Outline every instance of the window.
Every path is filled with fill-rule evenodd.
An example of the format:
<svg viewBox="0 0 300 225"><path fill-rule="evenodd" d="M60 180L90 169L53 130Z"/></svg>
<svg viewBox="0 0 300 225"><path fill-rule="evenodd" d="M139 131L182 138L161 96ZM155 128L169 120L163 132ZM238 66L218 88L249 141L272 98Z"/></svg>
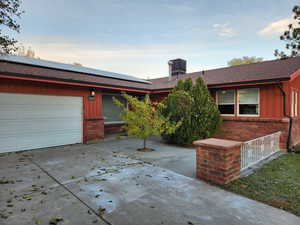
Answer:
<svg viewBox="0 0 300 225"><path fill-rule="evenodd" d="M218 106L219 110L222 115L234 115L235 113L235 92L232 88L231 90L221 90L217 92L217 98Z"/></svg>
<svg viewBox="0 0 300 225"><path fill-rule="evenodd" d="M294 117L294 116L297 117L298 115L298 92L294 90L292 90L291 103L291 116Z"/></svg>
<svg viewBox="0 0 300 225"><path fill-rule="evenodd" d="M126 104L126 100L122 97L119 95L103 95L102 98L103 112L104 118L105 116L104 123L108 124L109 123L120 123L122 122L121 115L121 108L114 104L113 100L113 96L114 97L125 104Z"/></svg>
<svg viewBox="0 0 300 225"><path fill-rule="evenodd" d="M257 88L251 88L249 89L241 89L237 91L238 105L238 115L257 116L259 115L259 89Z"/></svg>

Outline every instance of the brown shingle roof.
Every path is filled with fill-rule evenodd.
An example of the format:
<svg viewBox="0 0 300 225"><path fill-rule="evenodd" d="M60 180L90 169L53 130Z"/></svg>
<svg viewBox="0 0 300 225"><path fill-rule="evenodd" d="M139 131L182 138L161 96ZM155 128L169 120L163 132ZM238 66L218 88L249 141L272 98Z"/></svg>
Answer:
<svg viewBox="0 0 300 225"><path fill-rule="evenodd" d="M197 77L202 76L207 84L208 86L226 84L247 82L267 80L285 79L289 79L291 74L300 69L300 57L291 58L285 59L265 61L257 63L247 64L222 68L207 70L203 72L201 71L177 76L180 79L192 78L194 81ZM163 78L153 79L151 80L153 89L165 89L174 87L178 81L177 77L172 77L170 82L167 76Z"/></svg>
<svg viewBox="0 0 300 225"><path fill-rule="evenodd" d="M257 63L222 68L209 70L202 72L196 72L177 76L180 79L191 78L194 80L201 75L209 86L226 84L247 82L276 80L289 79L291 74L300 69L300 57L296 57L282 60L274 60ZM175 75L170 81L168 77L155 79L151 79L152 84L143 83L132 81L113 78L102 76L97 76L90 74L84 73L51 68L47 68L36 65L29 65L13 62L1 61L0 59L0 74L9 75L13 75L34 77L58 80L63 80L84 83L123 87L146 90L155 90L168 89L172 88L176 85L178 80Z"/></svg>

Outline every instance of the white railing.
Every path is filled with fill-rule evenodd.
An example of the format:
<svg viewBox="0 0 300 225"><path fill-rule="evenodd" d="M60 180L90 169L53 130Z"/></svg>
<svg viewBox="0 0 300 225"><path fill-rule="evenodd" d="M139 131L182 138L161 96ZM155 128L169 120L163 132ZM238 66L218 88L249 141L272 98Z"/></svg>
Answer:
<svg viewBox="0 0 300 225"><path fill-rule="evenodd" d="M257 163L266 158L279 151L280 151L280 139L281 131L274 133L261 137L248 141L243 143L241 149L241 170L243 170Z"/></svg>

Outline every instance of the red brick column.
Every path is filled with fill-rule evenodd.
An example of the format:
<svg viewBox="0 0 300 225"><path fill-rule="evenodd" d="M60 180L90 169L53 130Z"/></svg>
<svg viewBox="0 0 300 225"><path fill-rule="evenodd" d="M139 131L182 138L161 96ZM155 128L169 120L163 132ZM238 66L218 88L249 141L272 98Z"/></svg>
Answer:
<svg viewBox="0 0 300 225"><path fill-rule="evenodd" d="M85 120L87 129L86 132L86 143L93 143L98 141L104 138L104 124L102 116L97 118L89 118Z"/></svg>
<svg viewBox="0 0 300 225"><path fill-rule="evenodd" d="M233 141L213 138L208 139L200 140L193 143L197 148L196 153L197 160L196 158L197 169L196 173L198 178L214 183L219 184L226 184L235 179L239 178L240 174L241 160L241 146L242 142Z"/></svg>

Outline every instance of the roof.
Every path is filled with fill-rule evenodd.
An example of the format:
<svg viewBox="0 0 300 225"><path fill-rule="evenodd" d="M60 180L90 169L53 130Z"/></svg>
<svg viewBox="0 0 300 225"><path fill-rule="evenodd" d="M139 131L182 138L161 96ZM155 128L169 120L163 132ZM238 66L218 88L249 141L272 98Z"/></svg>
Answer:
<svg viewBox="0 0 300 225"><path fill-rule="evenodd" d="M170 81L168 77L153 79L148 81L126 75L114 73L82 67L48 61L17 56L5 55L0 55L0 74L7 75L38 78L53 80L59 80L101 85L105 85L109 87L124 87L134 89L139 89L148 91L170 89L174 87L179 80L190 78L194 80L201 76L205 81L209 87L231 84L255 82L262 81L266 82L284 80L290 79L290 76L295 72L300 69L300 57L296 57L292 58L266 61L255 63L221 68L185 74L177 76L173 76Z"/></svg>
<svg viewBox="0 0 300 225"><path fill-rule="evenodd" d="M133 76L122 74L106 71L91 68L69 64L61 63L52 61L44 60L28 57L19 56L6 54L0 54L0 61L7 62L12 62L20 64L31 65L45 68L49 68L61 70L74 72L81 73L98 76L105 77L113 78L123 80L138 82L145 83L150 83L149 81L138 78Z"/></svg>
<svg viewBox="0 0 300 225"><path fill-rule="evenodd" d="M208 70L199 72L189 73L177 76L173 76L171 80L167 77L160 78L156 79L152 79L152 88L156 90L163 89L167 89L171 88L175 86L178 80L182 79L191 78L194 80L201 76L205 81L208 86L220 85L238 83L243 83L259 81L269 81L289 79L291 75L295 72L300 69L300 57L295 57L293 58L272 60L249 64L240 65Z"/></svg>

